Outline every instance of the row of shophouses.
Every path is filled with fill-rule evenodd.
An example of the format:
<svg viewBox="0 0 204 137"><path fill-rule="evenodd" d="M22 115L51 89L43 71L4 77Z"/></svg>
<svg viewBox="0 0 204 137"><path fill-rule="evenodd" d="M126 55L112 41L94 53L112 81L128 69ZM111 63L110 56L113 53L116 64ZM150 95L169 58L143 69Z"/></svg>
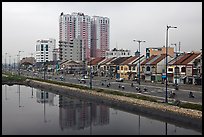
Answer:
<svg viewBox="0 0 204 137"><path fill-rule="evenodd" d="M90 67L92 68L92 74L96 76L104 77L119 78L123 78L126 80L130 80L138 78L139 70L140 65L140 76L141 80L148 81L161 82L166 79L166 54L159 55L153 55L147 59L144 55L138 56L120 57L104 58L106 57L95 58L85 64L81 62L72 61L72 60L61 62L60 65L61 70L65 71L69 73L70 71L75 72L79 72L83 73L84 72L89 75ZM167 80L172 83L176 83L174 82L177 81L177 83L190 84L201 84L202 78L202 52L191 52L185 53L185 52L175 57L167 56Z"/></svg>
<svg viewBox="0 0 204 137"><path fill-rule="evenodd" d="M145 81L149 81L160 82L164 81L166 77L166 54L162 54L158 55L153 55L147 58L143 55L138 56L138 55L134 56L122 57L113 57L109 58L101 57L91 59L91 61L87 62L80 61L68 60L61 62L52 62L54 61L43 63L36 63L33 68L38 70L46 65L46 70L55 73L62 73L66 74L69 73L73 73L89 75L91 71L90 72L90 68L92 68L92 74L95 76L115 78L123 78L126 80L138 79L139 69L140 66L140 79ZM170 82L175 83L176 80L178 83L191 84L201 84L202 80L202 52L184 52L174 57L167 55L167 80Z"/></svg>

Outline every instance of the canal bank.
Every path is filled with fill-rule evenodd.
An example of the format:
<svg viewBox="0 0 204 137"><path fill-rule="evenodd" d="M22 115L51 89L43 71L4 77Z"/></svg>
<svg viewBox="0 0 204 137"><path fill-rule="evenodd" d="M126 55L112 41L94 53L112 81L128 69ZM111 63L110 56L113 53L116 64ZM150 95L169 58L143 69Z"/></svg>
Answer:
<svg viewBox="0 0 204 137"><path fill-rule="evenodd" d="M177 106L174 106L163 103L159 103L147 101L123 96L108 94L91 90L86 89L82 89L76 88L60 85L34 80L27 79L25 83L24 84L31 87L38 88L52 92L65 95L79 98L83 100L85 99L96 102L101 103L124 110L134 113L140 113L145 114L151 117L158 119L181 123L190 127L199 128L197 129L202 130L202 111L195 110L189 109L181 108Z"/></svg>

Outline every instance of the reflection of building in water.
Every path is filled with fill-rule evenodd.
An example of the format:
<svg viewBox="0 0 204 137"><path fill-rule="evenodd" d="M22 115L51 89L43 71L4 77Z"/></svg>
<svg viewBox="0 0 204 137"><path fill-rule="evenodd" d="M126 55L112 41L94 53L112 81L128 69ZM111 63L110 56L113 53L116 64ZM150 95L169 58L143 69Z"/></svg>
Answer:
<svg viewBox="0 0 204 137"><path fill-rule="evenodd" d="M59 98L59 116L60 126L63 131L64 128L68 128L77 129L75 130L83 129L90 126L92 122L94 126L98 125L104 125L109 123L109 108L105 106L95 104L88 102L80 101L82 100L68 98L60 95Z"/></svg>
<svg viewBox="0 0 204 137"><path fill-rule="evenodd" d="M45 103L43 102L48 103L50 104L48 105L54 106L54 96L56 96L52 93L46 92L42 90L36 90L36 95L38 104L39 103Z"/></svg>

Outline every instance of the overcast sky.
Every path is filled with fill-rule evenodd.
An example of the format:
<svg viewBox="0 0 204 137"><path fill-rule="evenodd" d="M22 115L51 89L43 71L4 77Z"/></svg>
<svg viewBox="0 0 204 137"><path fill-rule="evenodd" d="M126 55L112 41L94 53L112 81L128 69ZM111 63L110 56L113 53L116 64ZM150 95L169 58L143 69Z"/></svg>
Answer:
<svg viewBox="0 0 204 137"><path fill-rule="evenodd" d="M144 54L146 47L161 47L165 45L166 31L167 25L176 26L178 29L169 29L169 46L172 43L177 43L181 42L181 51L199 51L202 47L202 2L65 2L3 2L2 5L2 57L5 58L6 51L13 59L17 55L19 50L22 50L21 57L26 56L31 56L31 53L35 53L35 44L38 39L43 39L54 38L59 42L59 16L62 11L65 14L70 14L73 12L82 12L87 15L92 16L96 15L110 18L110 50L116 47L131 50L132 53L138 49L138 43L132 41L133 39L146 41L145 43L141 43L141 53ZM8 60L8 54L7 56L7 62Z"/></svg>

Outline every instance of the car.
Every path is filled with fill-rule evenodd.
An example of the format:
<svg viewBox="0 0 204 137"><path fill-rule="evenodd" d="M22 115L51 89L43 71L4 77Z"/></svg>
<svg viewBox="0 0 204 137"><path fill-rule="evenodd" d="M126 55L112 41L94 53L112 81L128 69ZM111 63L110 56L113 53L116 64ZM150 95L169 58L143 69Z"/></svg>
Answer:
<svg viewBox="0 0 204 137"><path fill-rule="evenodd" d="M65 80L64 79L63 75L61 75L60 78L61 81Z"/></svg>
<svg viewBox="0 0 204 137"><path fill-rule="evenodd" d="M85 74L84 79L88 79L88 76L86 75Z"/></svg>
<svg viewBox="0 0 204 137"><path fill-rule="evenodd" d="M138 81L138 78L133 78L132 81Z"/></svg>
<svg viewBox="0 0 204 137"><path fill-rule="evenodd" d="M123 82L125 80L122 78L118 78L117 77L116 82Z"/></svg>
<svg viewBox="0 0 204 137"><path fill-rule="evenodd" d="M86 80L84 78L80 78L82 79L79 79L80 83L86 83Z"/></svg>

